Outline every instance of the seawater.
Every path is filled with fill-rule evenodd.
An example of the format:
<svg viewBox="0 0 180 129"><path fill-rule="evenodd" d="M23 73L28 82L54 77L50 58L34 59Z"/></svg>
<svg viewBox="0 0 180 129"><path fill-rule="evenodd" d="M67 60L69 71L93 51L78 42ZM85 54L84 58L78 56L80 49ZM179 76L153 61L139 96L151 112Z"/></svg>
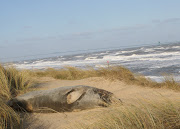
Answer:
<svg viewBox="0 0 180 129"><path fill-rule="evenodd" d="M122 49L110 50L105 51L88 53L69 55L59 56L41 59L23 61L17 62L13 64L16 68L21 69L36 69L57 68L61 68L68 65L68 66L72 66L84 68L88 66L95 67L93 68L103 67L107 67L108 63L112 66L116 65L120 65L125 67L129 69L133 72L140 74L142 74L151 79L157 81L162 81L163 76L164 74L173 75L177 81L179 80L180 76L180 43L175 43L177 44L169 44L153 46L147 46L131 48Z"/></svg>

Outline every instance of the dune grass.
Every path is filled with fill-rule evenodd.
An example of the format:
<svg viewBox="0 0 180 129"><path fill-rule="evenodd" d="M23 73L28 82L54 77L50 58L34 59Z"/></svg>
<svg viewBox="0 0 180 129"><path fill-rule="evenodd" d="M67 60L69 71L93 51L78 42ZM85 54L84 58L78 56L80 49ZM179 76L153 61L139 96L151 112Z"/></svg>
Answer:
<svg viewBox="0 0 180 129"><path fill-rule="evenodd" d="M116 107L113 107L105 111L99 116L92 116L99 119L95 121L95 122L89 125L83 124L76 124L72 126L78 129L179 129L180 127L180 101L178 102L173 102L168 100L159 102L143 100L135 100L139 103L135 105L124 105Z"/></svg>
<svg viewBox="0 0 180 129"><path fill-rule="evenodd" d="M0 96L3 96L9 99L12 95L15 96L18 92L19 90L19 92L25 90L30 86L31 86L33 81L32 82L32 77L30 75L28 71L24 70L20 71L13 67L9 67L5 68L2 66L0 66L0 87L1 91L0 92Z"/></svg>
<svg viewBox="0 0 180 129"><path fill-rule="evenodd" d="M44 71L40 70L36 70L32 72L31 71L31 75L39 77L52 77L56 79L67 80L75 80L82 79L90 77L94 77L97 76L97 71L94 69L90 67L86 69L82 69L74 67L67 66L61 69L59 69L49 68Z"/></svg>
<svg viewBox="0 0 180 129"><path fill-rule="evenodd" d="M12 67L4 68L4 67L0 65L0 129L10 128L12 129L18 127L20 123L20 119L19 115L15 113L13 109L11 108L6 104L9 99L15 96L20 92L24 92L32 83L31 78L28 73L29 72L24 71L20 71Z"/></svg>
<svg viewBox="0 0 180 129"><path fill-rule="evenodd" d="M180 83L176 82L171 76L165 76L163 81L159 83L151 80L151 79L146 78L142 75L136 75L126 68L121 66L116 66L104 68L100 67L102 68L95 69L91 67L88 67L84 69L73 67L68 66L61 69L56 69L50 68L44 71L40 70L35 70L32 72L31 70L31 75L38 77L44 77L44 76L48 77L52 77L56 79L69 80L73 80L82 79L90 77L103 77L106 79L112 80L117 80L122 81L128 84L140 85L140 86L156 88L165 88L172 89L178 91L180 91Z"/></svg>
<svg viewBox="0 0 180 129"><path fill-rule="evenodd" d="M13 109L6 105L6 104L0 97L0 129L7 129L5 128L11 129L15 129L19 127L20 123L20 118L19 116Z"/></svg>

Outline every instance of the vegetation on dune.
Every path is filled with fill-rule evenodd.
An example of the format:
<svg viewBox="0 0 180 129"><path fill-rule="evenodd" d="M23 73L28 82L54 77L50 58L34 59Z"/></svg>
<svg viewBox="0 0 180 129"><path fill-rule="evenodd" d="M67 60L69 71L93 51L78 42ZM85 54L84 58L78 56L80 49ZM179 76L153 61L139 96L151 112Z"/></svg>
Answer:
<svg viewBox="0 0 180 129"><path fill-rule="evenodd" d="M67 67L65 67L61 69L59 69L49 68L44 71L40 70L37 70L31 71L31 75L37 77L52 77L56 79L67 80L73 80L82 79L90 77L94 77L97 76L97 72L96 70L92 68L82 69L79 68L66 66Z"/></svg>
<svg viewBox="0 0 180 129"><path fill-rule="evenodd" d="M7 129L5 128L13 129L18 128L20 124L20 118L19 116L13 109L6 105L6 104L0 97L0 129Z"/></svg>
<svg viewBox="0 0 180 129"><path fill-rule="evenodd" d="M28 71L24 70L21 71L16 69L12 67L5 68L1 66L0 67L0 86L1 90L0 93L1 97L4 97L8 99L12 96L16 96L16 94L20 91L26 90L31 84L32 86L32 78L29 73Z"/></svg>
<svg viewBox="0 0 180 129"><path fill-rule="evenodd" d="M31 78L28 73L29 72L24 71L20 71L12 67L6 68L0 65L0 129L10 128L14 128L18 126L19 126L20 122L20 118L18 114L14 112L15 111L6 104L8 100L12 97L17 95L18 93L18 92L26 90L32 83Z"/></svg>
<svg viewBox="0 0 180 129"><path fill-rule="evenodd" d="M20 116L15 112L8 106L6 104L7 101L18 94L20 92L25 92L28 87L32 86L33 78L42 77L52 77L56 79L64 79L71 80L82 79L90 77L103 77L106 79L115 80L119 80L129 84L133 84L138 85L150 87L157 87L159 88L164 87L178 91L180 91L180 84L170 77L165 77L164 82L158 83L144 77L145 76L140 76L136 75L129 70L121 66L110 67L106 68L101 68L95 69L90 67L85 69L83 69L72 67L65 67L61 69L56 69L50 68L44 71L40 70L18 70L12 67L8 67L4 68L4 67L0 65L0 125L0 129L10 128L14 128L20 126ZM140 103L140 105L125 105L117 107L112 108L111 112L106 113L101 120L94 124L89 126L84 126L87 128L146 128L179 128L180 124L180 103L163 102L161 103L149 103L143 104L145 103Z"/></svg>
<svg viewBox="0 0 180 129"><path fill-rule="evenodd" d="M74 67L65 67L61 69L56 69L50 68L44 71L40 70L37 70L31 71L31 75L37 77L44 77L44 76L48 77L52 77L56 79L69 80L73 80L82 79L90 77L103 77L106 79L115 80L119 80L124 82L128 84L140 85L141 86L157 88L167 88L175 90L180 91L180 83L176 82L173 78L169 76L165 76L164 79L164 81L160 83L153 81L141 75L137 75L133 73L129 70L124 67L120 66L114 66L112 67L102 68L95 69L91 67L85 68L87 69L82 69Z"/></svg>
<svg viewBox="0 0 180 129"><path fill-rule="evenodd" d="M179 129L180 127L180 102L172 102L168 100L159 102L154 102L145 100L137 101L139 100L136 101L140 103L137 105L124 105L116 107L111 107L113 108L108 109L99 116L92 116L95 117L101 117L97 121L92 124L88 125L84 124L75 124L76 128L81 129L85 129L83 128L90 129Z"/></svg>

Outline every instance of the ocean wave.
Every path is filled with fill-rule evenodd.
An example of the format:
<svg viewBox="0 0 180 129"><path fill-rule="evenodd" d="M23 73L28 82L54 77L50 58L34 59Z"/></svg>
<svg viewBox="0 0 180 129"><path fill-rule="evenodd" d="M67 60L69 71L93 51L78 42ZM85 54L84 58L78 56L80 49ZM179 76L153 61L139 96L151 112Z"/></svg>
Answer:
<svg viewBox="0 0 180 129"><path fill-rule="evenodd" d="M160 46L146 47L134 48L119 50L110 50L101 52L89 53L74 55L62 56L43 59L33 60L14 63L14 66L19 69L36 69L57 68L61 68L68 65L78 67L91 66L95 68L103 67L107 67L107 61L109 61L111 66L114 65L122 65L130 69L131 70L135 70L135 72L144 73L146 76L156 80L159 80L159 75L156 74L161 72L170 70L171 73L176 73L174 74L180 73L180 44L178 45L168 45Z"/></svg>

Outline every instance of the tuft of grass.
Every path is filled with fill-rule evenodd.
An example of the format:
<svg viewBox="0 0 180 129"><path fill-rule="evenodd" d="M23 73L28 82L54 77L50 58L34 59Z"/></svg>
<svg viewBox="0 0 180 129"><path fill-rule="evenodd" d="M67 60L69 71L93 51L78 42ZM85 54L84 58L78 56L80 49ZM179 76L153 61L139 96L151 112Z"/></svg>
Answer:
<svg viewBox="0 0 180 129"><path fill-rule="evenodd" d="M14 112L15 111L6 104L8 100L12 97L17 95L20 91L24 91L25 90L30 86L31 86L32 82L31 77L28 72L29 71L19 71L16 69L12 67L4 68L4 67L0 65L0 129L11 128L11 129L16 128L19 126L20 122L20 116Z"/></svg>
<svg viewBox="0 0 180 129"><path fill-rule="evenodd" d="M19 71L16 69L12 67L9 68L8 67L5 73L7 77L10 84L10 89L24 90L28 88L30 85L31 87L32 82L31 77L29 74L29 72L25 70Z"/></svg>
<svg viewBox="0 0 180 129"><path fill-rule="evenodd" d="M164 80L161 85L162 85L167 88L176 90L180 90L180 83L179 83L176 81L175 80L172 75L167 76L169 75L165 75L164 78Z"/></svg>
<svg viewBox="0 0 180 129"><path fill-rule="evenodd" d="M4 73L4 69L1 68L1 65L0 68L0 98L8 98L9 100L11 93L10 92L10 88L9 83L7 77Z"/></svg>
<svg viewBox="0 0 180 129"><path fill-rule="evenodd" d="M16 96L17 95L19 91L23 91L25 90L32 85L32 78L29 73L28 71L24 70L20 71L12 67L9 67L5 69L4 67L0 66L0 87L1 91L0 92L0 96L3 96L9 99L11 96L12 95Z"/></svg>
<svg viewBox="0 0 180 129"><path fill-rule="evenodd" d="M98 76L103 77L105 77L107 79L114 80L118 80L123 81L127 83L131 82L136 80L134 74L129 70L124 67L120 66L116 66L112 67L104 68L99 68L97 71Z"/></svg>
<svg viewBox="0 0 180 129"><path fill-rule="evenodd" d="M6 105L6 104L0 97L0 129L6 129L6 128L10 129L14 129L19 127L20 122L20 118L19 116L13 109Z"/></svg>
<svg viewBox="0 0 180 129"><path fill-rule="evenodd" d="M180 102L174 103L168 100L166 101L156 102L144 100L140 100L138 105L125 105L117 107L113 107L102 113L102 115L98 116L92 116L97 118L100 117L97 121L89 125L81 124L76 125L77 128L96 129L179 129L180 127Z"/></svg>

